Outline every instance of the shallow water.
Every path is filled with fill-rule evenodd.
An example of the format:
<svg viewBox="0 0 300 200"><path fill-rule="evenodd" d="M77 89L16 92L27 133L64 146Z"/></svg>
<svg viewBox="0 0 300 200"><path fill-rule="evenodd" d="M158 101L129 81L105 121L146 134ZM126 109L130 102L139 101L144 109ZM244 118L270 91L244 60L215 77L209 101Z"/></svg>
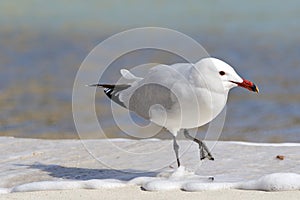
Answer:
<svg viewBox="0 0 300 200"><path fill-rule="evenodd" d="M226 120L221 139L226 140L237 140L261 142L300 142L299 132L300 128L300 81L299 38L298 34L300 29L296 20L299 16L299 1L292 1L284 5L279 1L274 1L271 5L257 1L242 5L234 1L212 3L208 1L201 4L194 2L182 5L175 3L166 5L155 2L145 4L136 2L132 2L121 6L117 3L102 3L97 1L87 4L75 1L72 5L63 6L67 1L53 1L49 3L41 4L30 1L16 5L10 1L2 1L0 8L1 29L0 40L0 102L1 106L0 121L0 135L6 135L22 137L53 138L78 138L74 125L71 108L73 82L77 71L81 63L92 48L112 34L134 27L143 26L160 26L176 29L191 36L203 45L210 55L225 59L234 66L241 75L248 79L252 80L259 86L261 93L256 95L241 89L235 89L231 93L228 104ZM178 58L152 51L143 51L142 56L138 53L122 57L111 65L111 69L109 81L119 76L118 69L127 66L134 66L140 63L152 61L160 61L170 64L178 61ZM96 97L99 120L103 126L108 137L127 137L116 126L112 119L109 109L109 102L103 94ZM85 133L85 137L94 137L93 133ZM88 120L86 126L90 126ZM199 132L205 132L205 128Z"/></svg>

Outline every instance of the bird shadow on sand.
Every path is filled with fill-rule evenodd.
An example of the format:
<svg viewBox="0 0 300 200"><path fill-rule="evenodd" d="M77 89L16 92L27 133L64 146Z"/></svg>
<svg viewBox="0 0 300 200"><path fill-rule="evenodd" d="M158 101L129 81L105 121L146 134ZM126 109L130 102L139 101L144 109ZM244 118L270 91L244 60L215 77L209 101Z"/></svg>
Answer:
<svg viewBox="0 0 300 200"><path fill-rule="evenodd" d="M87 168L67 167L59 165L50 165L38 163L39 164L25 165L19 165L18 163L18 166L22 166L27 167L31 169L37 169L48 173L48 175L52 177L73 180L80 180L103 179L115 179L123 181L128 181L135 178L140 177L154 177L159 173L155 172L150 172L134 170L127 170L103 169L91 169Z"/></svg>

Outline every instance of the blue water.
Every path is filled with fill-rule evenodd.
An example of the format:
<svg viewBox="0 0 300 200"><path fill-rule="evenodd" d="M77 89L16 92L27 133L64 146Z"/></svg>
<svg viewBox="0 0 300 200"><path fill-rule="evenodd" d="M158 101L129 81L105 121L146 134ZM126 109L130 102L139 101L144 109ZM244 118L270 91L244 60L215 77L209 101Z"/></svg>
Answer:
<svg viewBox="0 0 300 200"><path fill-rule="evenodd" d="M77 70L86 56L97 44L113 34L135 27L152 26L157 26L175 29L189 35L203 45L210 55L221 58L233 65L242 76L254 81L260 88L261 92L258 96L241 89L234 89L231 93L227 109L227 118L221 139L228 140L238 140L262 142L300 142L300 86L300 60L299 33L300 1L250 1L246 2L234 1L190 1L183 3L179 1L127 1L110 2L92 1L87 2L79 1L52 1L46 2L29 0L24 2L6 1L0 1L0 102L1 106L0 121L0 134L22 137L65 138L78 138L73 121L71 107L71 99L73 83ZM100 120L110 132L110 137L123 137L122 133L117 129L111 119L111 115L105 111L101 116ZM110 103L101 94L97 100L99 112ZM117 61L117 64L127 66L136 64L130 58ZM165 57L164 61L170 64L173 60L169 60ZM143 54L143 59L147 61L147 54Z"/></svg>

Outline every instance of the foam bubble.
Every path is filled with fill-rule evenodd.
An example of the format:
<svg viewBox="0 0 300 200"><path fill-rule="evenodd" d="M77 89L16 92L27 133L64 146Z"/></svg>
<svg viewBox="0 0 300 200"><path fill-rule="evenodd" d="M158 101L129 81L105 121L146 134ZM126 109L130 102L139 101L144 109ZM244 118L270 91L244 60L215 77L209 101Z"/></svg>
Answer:
<svg viewBox="0 0 300 200"><path fill-rule="evenodd" d="M256 180L249 181L240 183L240 185L235 188L239 189L254 190L275 191L296 190L300 190L300 176L299 174L291 173L276 173L272 174L266 175Z"/></svg>
<svg viewBox="0 0 300 200"><path fill-rule="evenodd" d="M103 180L98 180L78 181L50 181L34 182L20 185L12 188L10 192L24 192L33 191L52 190L57 190L78 189L90 189L111 188L123 187L123 186L127 185L121 181L113 179L105 179Z"/></svg>

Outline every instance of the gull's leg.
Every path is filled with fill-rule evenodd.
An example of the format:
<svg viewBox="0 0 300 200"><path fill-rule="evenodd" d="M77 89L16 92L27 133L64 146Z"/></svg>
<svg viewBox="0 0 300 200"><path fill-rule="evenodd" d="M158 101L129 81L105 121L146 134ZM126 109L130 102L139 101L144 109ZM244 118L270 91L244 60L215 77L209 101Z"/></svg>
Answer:
<svg viewBox="0 0 300 200"><path fill-rule="evenodd" d="M176 137L174 135L173 138L173 146L175 153L178 167L180 167L179 155L178 154L179 146L176 141Z"/></svg>
<svg viewBox="0 0 300 200"><path fill-rule="evenodd" d="M201 140L202 143L201 144L199 143L198 142L199 146L200 156L200 160L201 160L205 159L206 155L205 157L205 152L203 147L203 143Z"/></svg>
<svg viewBox="0 0 300 200"><path fill-rule="evenodd" d="M191 140L195 142L199 145L200 155L200 159L202 160L206 158L208 158L210 160L214 160L214 159L211 154L205 143L198 139L193 137L190 135L189 134L187 129L184 129L184 135L186 138ZM207 152L207 156L206 154Z"/></svg>

